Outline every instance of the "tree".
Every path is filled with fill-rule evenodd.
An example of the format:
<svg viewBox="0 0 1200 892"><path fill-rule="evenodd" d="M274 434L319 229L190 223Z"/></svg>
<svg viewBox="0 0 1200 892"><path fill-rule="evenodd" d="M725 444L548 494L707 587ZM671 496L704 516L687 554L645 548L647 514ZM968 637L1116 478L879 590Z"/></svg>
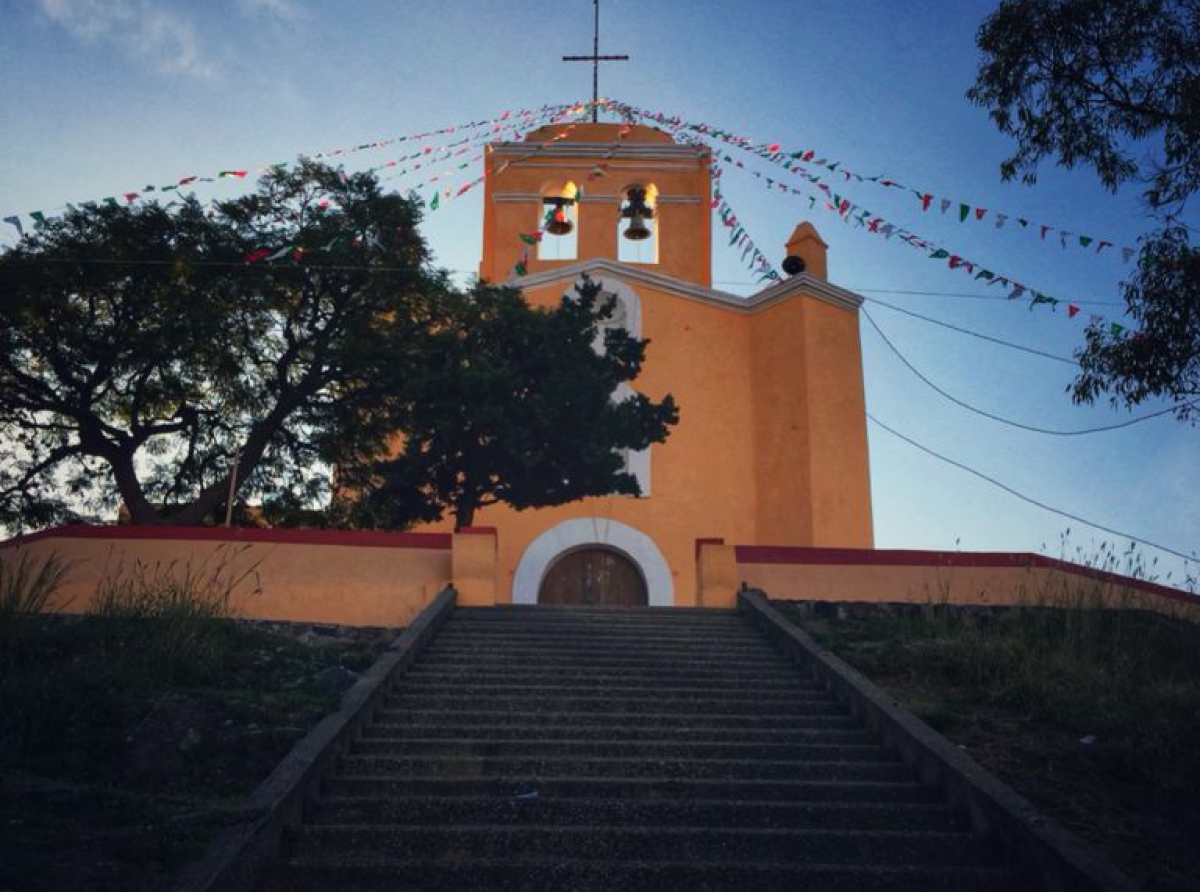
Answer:
<svg viewBox="0 0 1200 892"><path fill-rule="evenodd" d="M603 327L613 314L616 298L601 299L599 283L586 281L554 309L531 308L518 290L481 284L447 305L437 349L426 354L431 360L419 374L408 374L408 398L396 423L405 436L394 457L341 470L345 485L358 496L347 507L357 524L398 528L417 521L434 521L450 510L458 527L470 526L478 509L501 501L520 509L561 504L584 497L639 492L635 478L625 471L621 450L638 450L664 440L679 414L670 395L655 403L640 393L614 400L614 393L640 373L647 343L616 327Z"/></svg>
<svg viewBox="0 0 1200 892"><path fill-rule="evenodd" d="M1106 392L1114 403L1134 404L1154 395L1184 400L1175 413L1182 419L1196 416L1190 401L1200 395L1200 253L1189 244L1189 228L1184 221L1188 201L1200 186L1200 2L1196 0L1005 0L981 26L976 40L984 56L968 98L987 110L1000 131L1017 139L1017 150L1001 167L1003 178L1035 182L1038 163L1050 157L1067 167L1090 165L1110 191L1131 180L1143 185L1145 202L1160 228L1143 238L1137 270L1123 286L1128 313L1140 326L1132 334L1102 323L1089 326L1086 347L1077 355L1082 372L1071 388L1074 401L1090 403ZM1149 160L1138 161L1138 152L1148 153Z"/></svg>
<svg viewBox="0 0 1200 892"><path fill-rule="evenodd" d="M41 226L0 258L0 521L18 527L85 518L123 503L134 523L201 523L220 510L234 485L240 493L303 504L329 485L327 463L343 455L377 452L389 437L384 369L393 379L429 342L421 333L447 284L425 269L428 255L416 229L421 213L414 201L381 193L373 175L348 175L304 160L292 169L275 168L260 179L256 193L209 208L187 197L174 209L156 204L83 206Z"/></svg>

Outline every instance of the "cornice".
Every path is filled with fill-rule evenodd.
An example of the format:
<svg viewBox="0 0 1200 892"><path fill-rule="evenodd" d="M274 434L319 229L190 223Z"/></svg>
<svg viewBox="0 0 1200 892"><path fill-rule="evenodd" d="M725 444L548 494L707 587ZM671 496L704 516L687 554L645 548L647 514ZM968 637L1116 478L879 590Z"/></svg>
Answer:
<svg viewBox="0 0 1200 892"><path fill-rule="evenodd" d="M643 160L662 159L696 159L709 157L711 153L707 147L688 145L653 143L619 143L562 142L556 143L505 142L491 144L491 151L500 156L559 157L589 157L622 159L629 158Z"/></svg>
<svg viewBox="0 0 1200 892"><path fill-rule="evenodd" d="M589 260L537 272L523 277L510 277L505 284L523 288L542 287L560 281L574 282L584 273L599 278L612 276L633 284L641 284L685 298L747 314L761 311L800 294L805 294L840 308L857 311L865 299L859 295L805 273L778 282L751 296L743 297L646 270L637 266L621 263L605 258L594 258Z"/></svg>

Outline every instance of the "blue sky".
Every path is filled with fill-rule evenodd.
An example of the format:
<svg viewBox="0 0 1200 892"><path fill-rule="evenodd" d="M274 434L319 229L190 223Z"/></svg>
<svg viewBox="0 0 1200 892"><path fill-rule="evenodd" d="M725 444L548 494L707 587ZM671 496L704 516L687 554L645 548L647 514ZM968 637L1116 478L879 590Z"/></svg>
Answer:
<svg viewBox="0 0 1200 892"><path fill-rule="evenodd" d="M1131 246L1150 228L1135 186L1113 196L1088 172L1044 168L1036 186L1001 182L998 167L1012 147L964 97L978 62L973 37L992 2L688 2L603 0L601 50L633 57L602 72L601 93L797 150L810 148L863 175L881 175L955 202L949 213L922 210L913 193L854 181L840 190L851 201L995 272L1083 307L1079 318L1012 300L895 239L884 240L799 197L773 192L736 169L728 171L722 189L759 246L774 260L796 221L810 218L830 245L830 280L864 294L947 322L1067 357L1082 344L1085 320L1094 311L1121 323L1119 283L1129 270L1115 247L1100 254L1036 235L1039 223ZM527 3L346 0L0 0L0 218L233 168L246 168L490 116L502 110L589 98L591 68L557 59L590 50L592 5L588 0L533 0ZM1047 504L1186 553L1200 548L1198 430L1165 417L1101 435L1056 437L1025 432L973 415L943 399L913 376L864 321L865 378L870 412L903 433ZM1060 551L1060 536L1070 527L1069 556L1127 542L1035 508L872 427L870 432L876 536L879 547ZM1045 428L1076 429L1126 421L1127 411L1073 406L1066 395L1071 366L993 345L868 303L866 308L909 361L954 396L993 413ZM441 265L469 274L478 264L481 203L477 190L433 213L424 228ZM719 286L742 294L754 291L753 277L718 237L714 273ZM246 187L238 181L205 185L198 194L216 198ZM988 210L982 221L958 222L959 201ZM386 149L351 156L356 169L391 157ZM995 227L996 212L1031 220L1031 228ZM1159 566L1181 577L1180 561L1163 556ZM0 244L11 244L15 232L5 224Z"/></svg>

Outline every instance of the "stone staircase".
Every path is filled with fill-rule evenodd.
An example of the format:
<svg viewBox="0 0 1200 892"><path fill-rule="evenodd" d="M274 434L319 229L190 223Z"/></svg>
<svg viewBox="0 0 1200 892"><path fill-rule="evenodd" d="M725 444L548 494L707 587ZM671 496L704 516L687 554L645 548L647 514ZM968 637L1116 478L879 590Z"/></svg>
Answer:
<svg viewBox="0 0 1200 892"><path fill-rule="evenodd" d="M735 612L677 609L604 610L508 607L456 610L416 661L307 807L302 825L286 830L279 857L263 873L258 887L269 890L676 890L854 890L1000 890L1014 887L989 846L966 830L935 787L922 785L896 755L871 737L854 717Z"/></svg>

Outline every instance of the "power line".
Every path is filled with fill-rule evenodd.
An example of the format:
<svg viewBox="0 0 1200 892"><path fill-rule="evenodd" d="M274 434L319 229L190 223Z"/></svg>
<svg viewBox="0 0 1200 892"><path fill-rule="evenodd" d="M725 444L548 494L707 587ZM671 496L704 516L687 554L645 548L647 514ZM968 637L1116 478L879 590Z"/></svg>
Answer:
<svg viewBox="0 0 1200 892"><path fill-rule="evenodd" d="M1016 343L1007 341L969 329L958 326L899 307L876 298L866 298L869 302L945 328L1017 350L1071 365L1077 365L1075 360Z"/></svg>
<svg viewBox="0 0 1200 892"><path fill-rule="evenodd" d="M945 463L953 466L985 481L1019 499L1049 512L1109 534L1157 549L1190 562L1199 560L1195 554L1191 555L1143 538L1102 525L1036 500L997 480L960 462L941 454L903 434L876 418L868 412L868 419L894 436L923 452Z"/></svg>
<svg viewBox="0 0 1200 892"><path fill-rule="evenodd" d="M1193 403L1186 403L1179 406L1174 406L1116 424L1076 430L1062 430L1042 428L1009 419L992 413L972 405L947 392L927 377L911 363L882 330L869 314L863 309L863 315L886 344L908 369L929 387L946 399L971 412L995 421L1023 430L1041 434L1059 436L1076 436L1109 431L1124 428L1154 418L1175 412L1179 408L1189 407Z"/></svg>

